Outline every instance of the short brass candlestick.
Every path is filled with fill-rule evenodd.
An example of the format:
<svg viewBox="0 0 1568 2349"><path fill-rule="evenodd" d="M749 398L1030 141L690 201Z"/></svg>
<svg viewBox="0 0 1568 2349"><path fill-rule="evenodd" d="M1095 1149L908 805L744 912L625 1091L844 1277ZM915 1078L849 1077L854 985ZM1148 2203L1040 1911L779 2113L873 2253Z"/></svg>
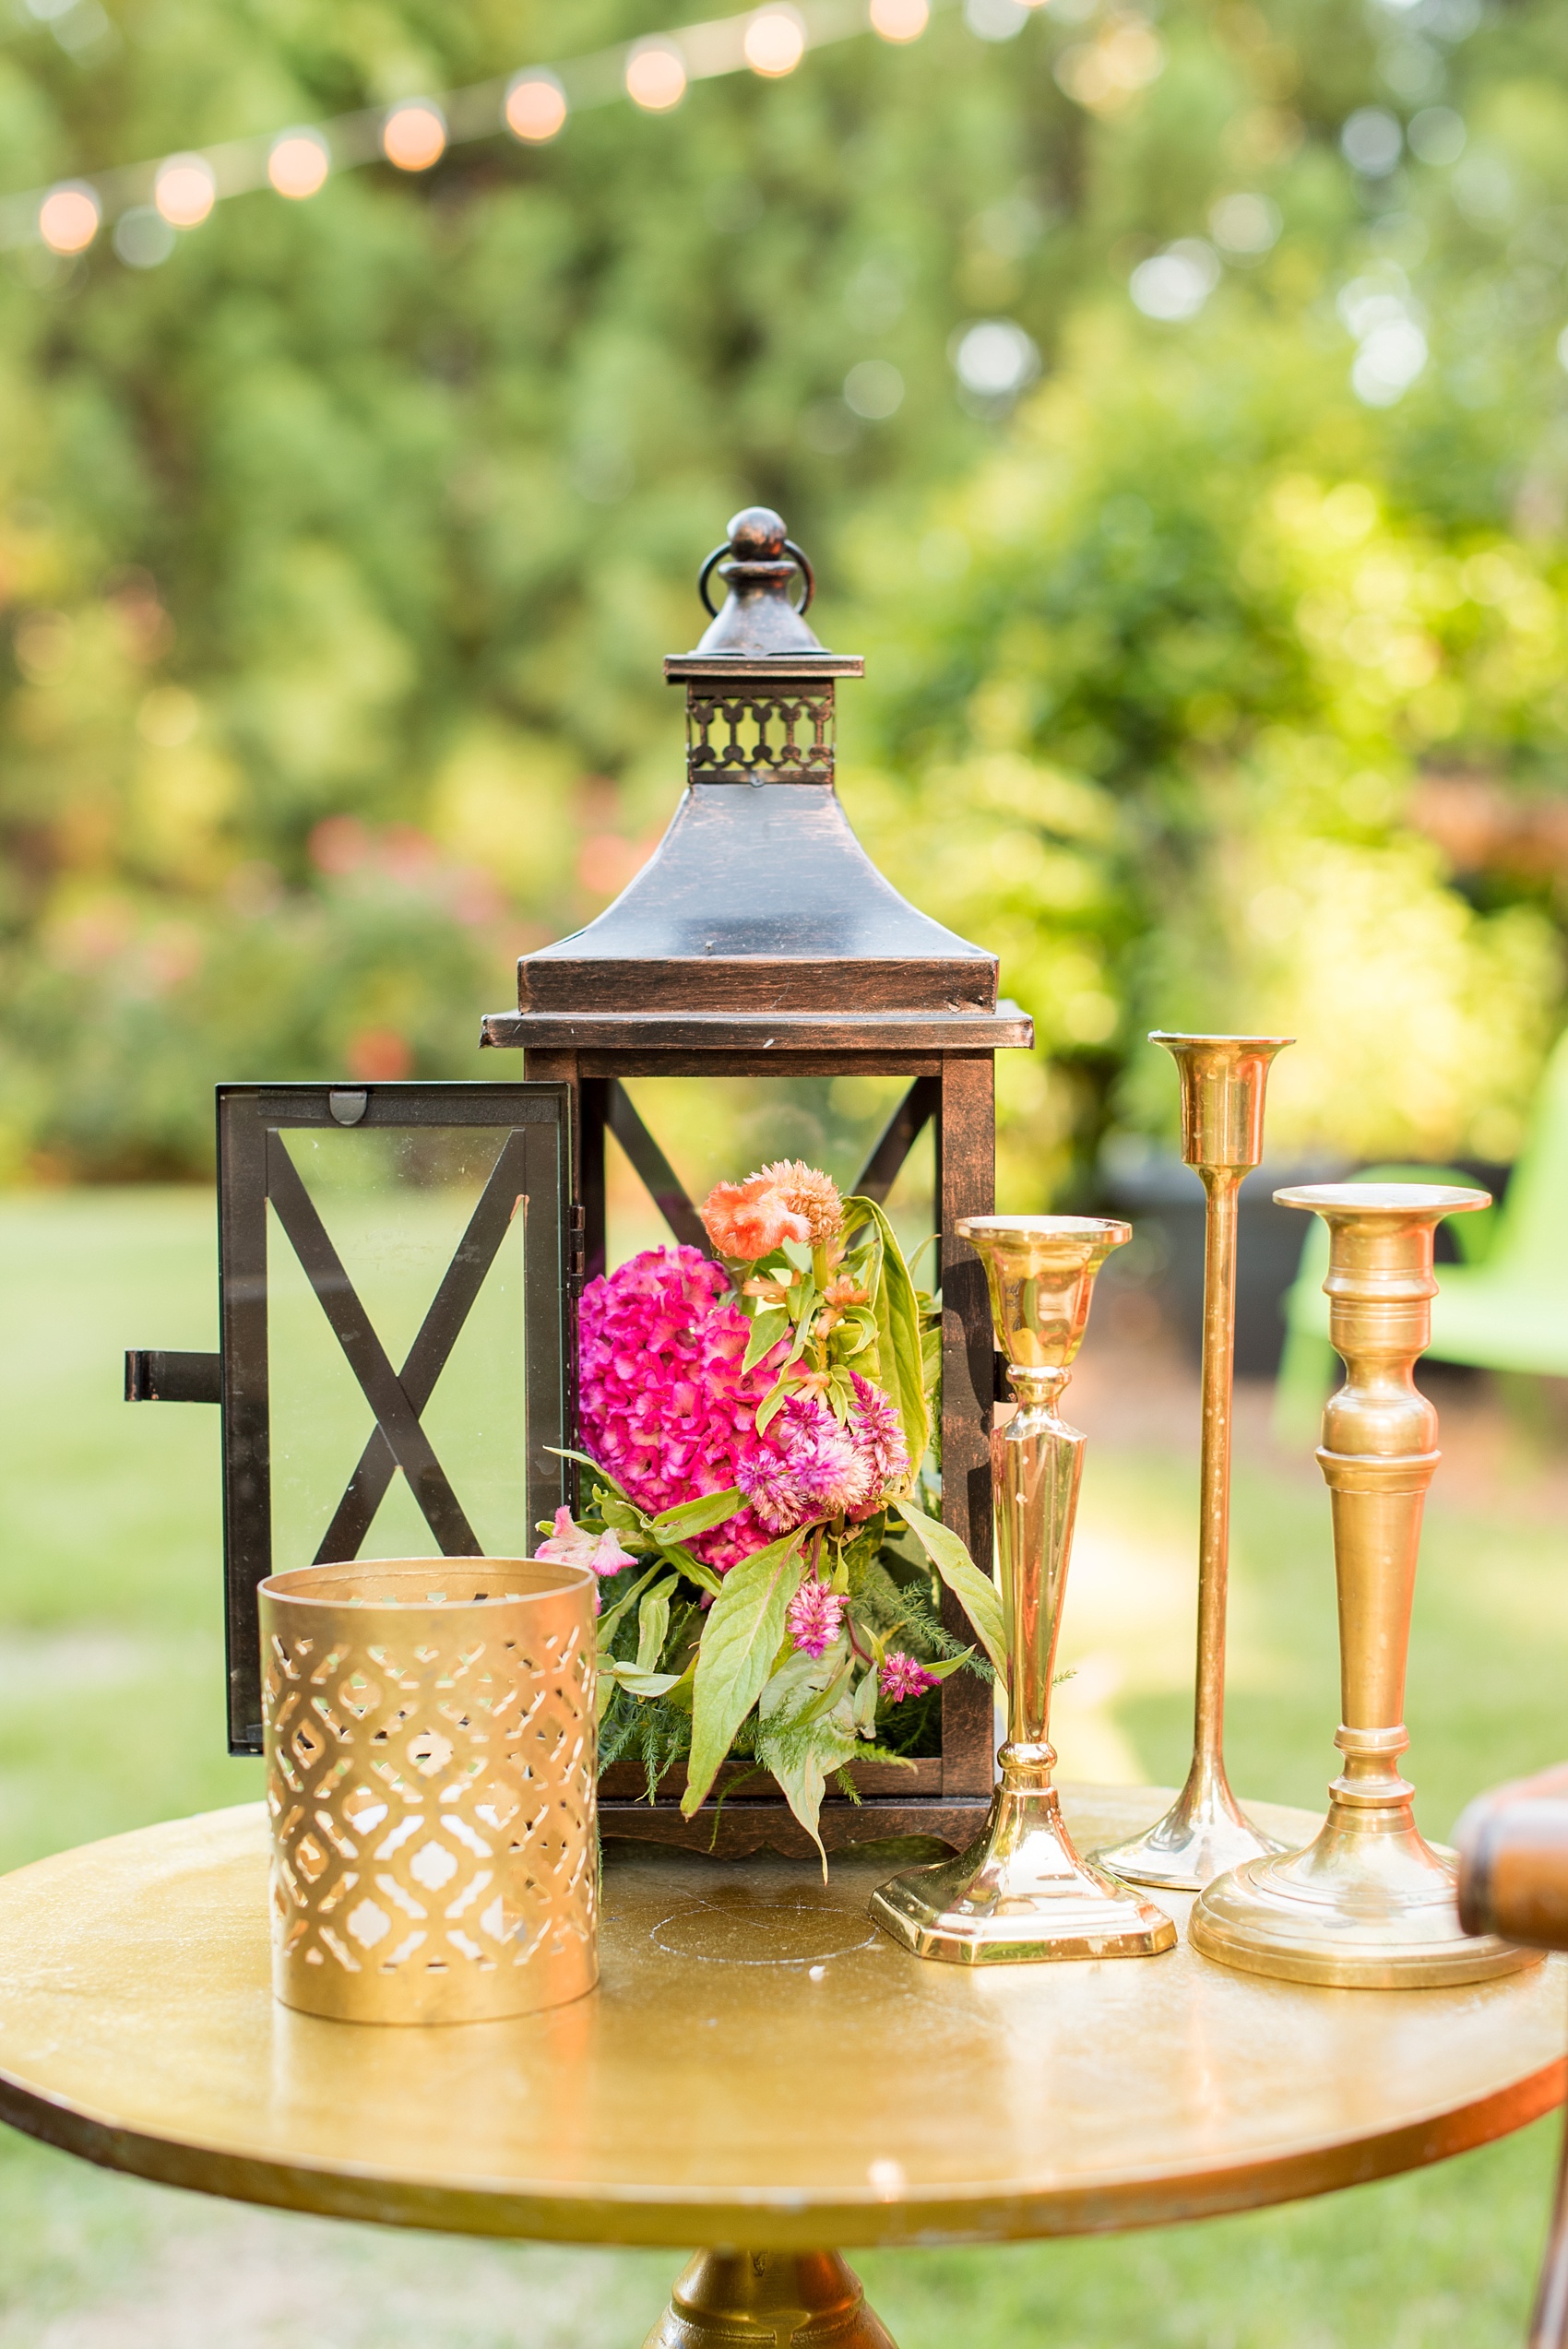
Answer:
<svg viewBox="0 0 1568 2349"><path fill-rule="evenodd" d="M1234 1342L1238 1192L1241 1181L1262 1158L1265 1092L1272 1058L1293 1039L1154 1033L1149 1038L1172 1053L1182 1080L1182 1157L1198 1171L1206 1189L1205 1299L1202 1361L1201 1499L1194 1750L1186 1783L1172 1807L1147 1832L1096 1856L1123 1877L1159 1887L1194 1891L1242 1862L1283 1848L1245 1818L1229 1786L1222 1757Z"/></svg>
<svg viewBox="0 0 1568 2349"><path fill-rule="evenodd" d="M1346 1366L1346 1382L1326 1405L1319 1461L1330 1489L1339 1617L1343 1720L1335 1740L1345 1760L1322 1832L1304 1851L1253 1861L1209 1885L1194 1908L1190 1939L1203 1954L1244 1970L1301 1981L1375 1988L1462 1984L1539 1962L1539 1955L1491 1936L1467 1937L1456 1915L1455 1859L1425 1843L1413 1821L1412 1789L1396 1766L1409 1741L1402 1718L1407 1656L1423 1501L1438 1459L1436 1411L1413 1384L1413 1365L1430 1340L1434 1228L1446 1215L1487 1206L1485 1192L1431 1186L1319 1185L1276 1192L1279 1204L1318 1212L1330 1228L1330 1335Z"/></svg>
<svg viewBox="0 0 1568 2349"><path fill-rule="evenodd" d="M1110 1252L1132 1237L1128 1225L1099 1219L1041 1216L968 1219L954 1227L985 1261L996 1331L1019 1407L994 1442L997 1539L1008 1648L1008 1736L998 1755L1001 1773L986 1829L961 1857L890 1879L872 1898L872 1917L918 1956L971 1964L1151 1955L1174 1946L1175 1928L1164 1914L1077 1855L1062 1818L1051 1774L1056 1757L1048 1740L1051 1691L1086 1438L1055 1415L1087 1323L1095 1276Z"/></svg>

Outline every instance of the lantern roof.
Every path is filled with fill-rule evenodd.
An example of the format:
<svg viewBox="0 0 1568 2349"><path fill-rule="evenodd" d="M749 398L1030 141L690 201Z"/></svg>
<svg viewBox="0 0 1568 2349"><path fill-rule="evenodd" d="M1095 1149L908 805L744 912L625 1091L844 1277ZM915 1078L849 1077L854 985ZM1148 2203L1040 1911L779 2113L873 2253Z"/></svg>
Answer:
<svg viewBox="0 0 1568 2349"><path fill-rule="evenodd" d="M863 675L863 659L826 649L805 620L815 588L810 563L771 509L750 506L732 517L726 540L703 563L697 587L711 622L694 651L666 658L665 676L686 690L687 787L658 849L619 897L586 927L519 960L518 1011L485 1020L484 1042L559 1049L643 1044L782 1042L819 1030L847 1044L885 1045L896 1029L912 1043L986 1049L1030 1042L1029 1025L1010 1003L998 1007L996 958L912 907L873 866L850 827L835 789L836 681ZM716 571L726 590L717 609L708 593Z"/></svg>

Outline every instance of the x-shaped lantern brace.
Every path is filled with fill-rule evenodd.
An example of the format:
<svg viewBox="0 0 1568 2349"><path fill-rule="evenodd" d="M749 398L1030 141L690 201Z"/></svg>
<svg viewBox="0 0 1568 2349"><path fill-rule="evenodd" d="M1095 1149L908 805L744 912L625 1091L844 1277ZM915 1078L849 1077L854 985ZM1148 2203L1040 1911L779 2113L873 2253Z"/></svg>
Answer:
<svg viewBox="0 0 1568 2349"><path fill-rule="evenodd" d="M690 1245L711 1257L714 1252L697 1212L660 1147L642 1120L620 1080L614 1079L607 1086L605 1124L621 1146L678 1242ZM853 1193L884 1202L918 1136L940 1109L940 1081L932 1075L917 1078L896 1109L854 1185Z"/></svg>

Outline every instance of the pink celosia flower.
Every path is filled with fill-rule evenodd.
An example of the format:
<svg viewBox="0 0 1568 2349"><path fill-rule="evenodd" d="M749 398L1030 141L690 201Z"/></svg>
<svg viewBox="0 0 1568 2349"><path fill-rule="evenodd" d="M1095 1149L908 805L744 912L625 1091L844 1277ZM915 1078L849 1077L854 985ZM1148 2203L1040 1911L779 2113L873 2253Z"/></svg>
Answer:
<svg viewBox="0 0 1568 2349"><path fill-rule="evenodd" d="M921 1694L938 1685L937 1677L903 1651L889 1650L881 1667L879 1679L882 1694L895 1703Z"/></svg>
<svg viewBox="0 0 1568 2349"><path fill-rule="evenodd" d="M771 1253L788 1240L805 1244L812 1235L807 1216L793 1209L766 1174L754 1174L741 1184L716 1184L699 1213L713 1246L724 1256L750 1263Z"/></svg>
<svg viewBox="0 0 1568 2349"><path fill-rule="evenodd" d="M901 1419L892 1401L882 1388L857 1373L850 1374L855 1400L849 1417L849 1430L855 1446L865 1463L872 1489L877 1496L907 1473L910 1464Z"/></svg>
<svg viewBox="0 0 1568 2349"><path fill-rule="evenodd" d="M814 1519L839 1514L864 1503L869 1494L869 1466L848 1432L816 1396L791 1394L769 1427L762 1446L740 1464L738 1477L757 1516L778 1535Z"/></svg>
<svg viewBox="0 0 1568 2349"><path fill-rule="evenodd" d="M536 1547L534 1554L539 1559L585 1567L601 1577L612 1576L634 1562L632 1556L620 1548L612 1530L606 1528L598 1536L577 1526L566 1507L561 1506L555 1513L552 1533Z"/></svg>
<svg viewBox="0 0 1568 2349"><path fill-rule="evenodd" d="M814 1578L802 1584L790 1606L787 1616L787 1627L795 1648L818 1659L839 1634L846 1600Z"/></svg>
<svg viewBox="0 0 1568 2349"><path fill-rule="evenodd" d="M744 1374L741 1367L751 1325L733 1302L726 1275L692 1248L649 1250L587 1286L579 1308L579 1429L584 1448L620 1483L637 1506L651 1513L742 1483L741 1469L766 1446L754 1429L755 1411L774 1381L783 1354L780 1347ZM773 1530L749 1507L688 1546L721 1572L768 1542Z"/></svg>

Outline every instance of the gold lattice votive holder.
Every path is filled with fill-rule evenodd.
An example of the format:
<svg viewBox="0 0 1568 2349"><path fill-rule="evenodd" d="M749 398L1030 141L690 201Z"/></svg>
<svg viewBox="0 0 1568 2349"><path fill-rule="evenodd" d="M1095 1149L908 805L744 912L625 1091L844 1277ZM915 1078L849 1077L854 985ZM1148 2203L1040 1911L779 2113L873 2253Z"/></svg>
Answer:
<svg viewBox="0 0 1568 2349"><path fill-rule="evenodd" d="M594 1577L579 1568L540 1561L483 1559L387 1561L314 1566L275 1575L259 1584L267 1792L271 1822L272 1973L275 1995L290 2007L337 2019L395 2023L457 2023L509 2017L576 1999L598 1980Z"/></svg>

